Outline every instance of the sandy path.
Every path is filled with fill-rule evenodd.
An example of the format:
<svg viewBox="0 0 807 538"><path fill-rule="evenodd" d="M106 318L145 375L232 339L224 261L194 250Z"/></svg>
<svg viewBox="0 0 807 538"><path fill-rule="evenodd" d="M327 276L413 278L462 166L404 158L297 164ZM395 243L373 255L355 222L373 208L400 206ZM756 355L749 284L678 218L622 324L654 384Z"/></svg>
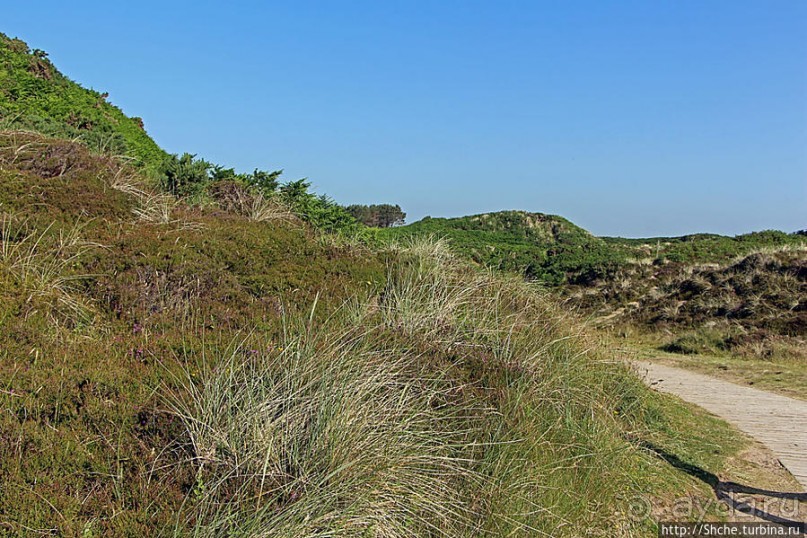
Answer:
<svg viewBox="0 0 807 538"><path fill-rule="evenodd" d="M684 400L695 404L720 417L766 445L799 482L807 490L807 401L802 401L739 385L682 369L645 362L636 362L636 366L640 374L644 375L647 382L660 391L674 394Z"/></svg>

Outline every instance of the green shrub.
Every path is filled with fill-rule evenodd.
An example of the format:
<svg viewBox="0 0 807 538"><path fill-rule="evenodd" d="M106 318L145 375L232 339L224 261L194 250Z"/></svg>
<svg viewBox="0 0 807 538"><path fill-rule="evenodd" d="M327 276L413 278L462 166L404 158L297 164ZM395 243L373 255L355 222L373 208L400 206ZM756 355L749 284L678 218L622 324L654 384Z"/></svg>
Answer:
<svg viewBox="0 0 807 538"><path fill-rule="evenodd" d="M352 234L360 232L361 226L351 214L344 208L325 195L319 195L309 192L310 183L302 179L295 181L291 181L280 186L279 191L280 199L290 207L293 212L316 228L326 232Z"/></svg>
<svg viewBox="0 0 807 538"><path fill-rule="evenodd" d="M206 161L188 153L184 153L182 156L172 155L166 159L161 170L160 179L160 186L166 191L177 197L184 197L199 194L207 183L211 180L210 176L211 164Z"/></svg>

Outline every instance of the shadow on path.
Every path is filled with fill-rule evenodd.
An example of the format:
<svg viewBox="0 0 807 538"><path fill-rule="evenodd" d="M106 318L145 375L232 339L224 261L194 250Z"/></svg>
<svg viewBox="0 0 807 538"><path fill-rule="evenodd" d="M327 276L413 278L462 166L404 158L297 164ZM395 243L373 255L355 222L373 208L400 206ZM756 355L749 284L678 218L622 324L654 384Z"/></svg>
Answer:
<svg viewBox="0 0 807 538"><path fill-rule="evenodd" d="M761 489L743 485L734 482L722 481L714 474L697 466L682 460L678 457L651 443L641 442L640 446L652 452L674 467L700 480L711 487L718 500L725 502L729 507L739 512L750 515L769 522L780 524L787 527L796 529L801 533L807 533L807 526L806 522L801 522L775 515L733 498L730 494L735 493L752 494L784 499L791 499L795 502L807 502L807 493L781 492Z"/></svg>

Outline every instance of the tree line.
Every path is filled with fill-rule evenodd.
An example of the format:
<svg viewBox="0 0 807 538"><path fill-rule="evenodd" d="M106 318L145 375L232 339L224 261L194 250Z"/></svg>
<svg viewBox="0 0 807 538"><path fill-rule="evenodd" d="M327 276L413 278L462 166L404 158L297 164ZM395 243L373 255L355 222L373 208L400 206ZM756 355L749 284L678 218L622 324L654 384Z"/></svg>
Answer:
<svg viewBox="0 0 807 538"><path fill-rule="evenodd" d="M357 220L367 226L373 227L386 228L404 224L406 216L399 205L385 204L376 204L370 205L354 204L346 207L347 211Z"/></svg>

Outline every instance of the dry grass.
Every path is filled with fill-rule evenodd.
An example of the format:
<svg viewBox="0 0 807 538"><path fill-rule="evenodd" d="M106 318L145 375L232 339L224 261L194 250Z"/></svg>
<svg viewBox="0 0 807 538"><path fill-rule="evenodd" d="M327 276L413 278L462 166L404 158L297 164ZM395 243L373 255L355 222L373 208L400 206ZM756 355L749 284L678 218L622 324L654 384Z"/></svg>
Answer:
<svg viewBox="0 0 807 538"><path fill-rule="evenodd" d="M108 182L111 188L135 197L141 200L146 199L151 195L148 187L142 179L132 168L128 166L128 159L121 157L117 157L120 164L110 175Z"/></svg>
<svg viewBox="0 0 807 538"><path fill-rule="evenodd" d="M296 219L291 211L278 200L271 197L267 197L260 193L252 196L250 201L244 205L244 213L247 218L256 222L279 221L292 221Z"/></svg>
<svg viewBox="0 0 807 538"><path fill-rule="evenodd" d="M412 377L413 358L401 352L377 349L370 333L349 331L327 325L310 331L303 326L288 334L279 347L262 341L260 349L231 346L213 370L204 370L197 381L190 373L178 381L181 389L170 397L171 407L186 425L198 466L194 536L368 536L399 537L417 535L455 536L472 521L458 485L475 478L468 461L461 457L466 431L446 428L463 409L439 404L448 398L445 381Z"/></svg>
<svg viewBox="0 0 807 538"><path fill-rule="evenodd" d="M279 221L293 221L297 220L292 211L275 195L266 195L236 181L225 180L213 184L209 190L209 194L218 206L223 210L243 216L252 221L258 222Z"/></svg>
<svg viewBox="0 0 807 538"><path fill-rule="evenodd" d="M399 262L390 266L387 279L389 283L380 300L380 306L384 321L387 325L397 328L409 336L418 336L428 339L440 336L454 337L458 328L455 323L458 311L479 289L483 282L473 279L459 282L449 264L453 259L444 241L427 238L415 238L389 248L398 255Z"/></svg>
<svg viewBox="0 0 807 538"><path fill-rule="evenodd" d="M1 213L0 218L0 270L13 281L13 285L24 291L26 296L25 305L27 310L43 309L48 312L53 321L74 326L86 324L92 321L94 314L93 306L76 289L77 282L90 276L75 273L73 269L77 262L85 253L100 246L82 239L80 225L70 229L54 231L51 226L40 232L27 229L25 222L20 222L12 215Z"/></svg>
<svg viewBox="0 0 807 538"><path fill-rule="evenodd" d="M171 195L159 193L157 194L144 193L140 198L140 206L132 210L138 219L144 222L159 224L170 224L178 221L172 217L179 204L179 201Z"/></svg>
<svg viewBox="0 0 807 538"><path fill-rule="evenodd" d="M184 208L182 201L170 195L161 193L144 193L138 196L139 206L134 209L133 212L139 221L146 223L174 226L177 230L198 230L204 228L204 224L190 220L182 215L182 211Z"/></svg>

